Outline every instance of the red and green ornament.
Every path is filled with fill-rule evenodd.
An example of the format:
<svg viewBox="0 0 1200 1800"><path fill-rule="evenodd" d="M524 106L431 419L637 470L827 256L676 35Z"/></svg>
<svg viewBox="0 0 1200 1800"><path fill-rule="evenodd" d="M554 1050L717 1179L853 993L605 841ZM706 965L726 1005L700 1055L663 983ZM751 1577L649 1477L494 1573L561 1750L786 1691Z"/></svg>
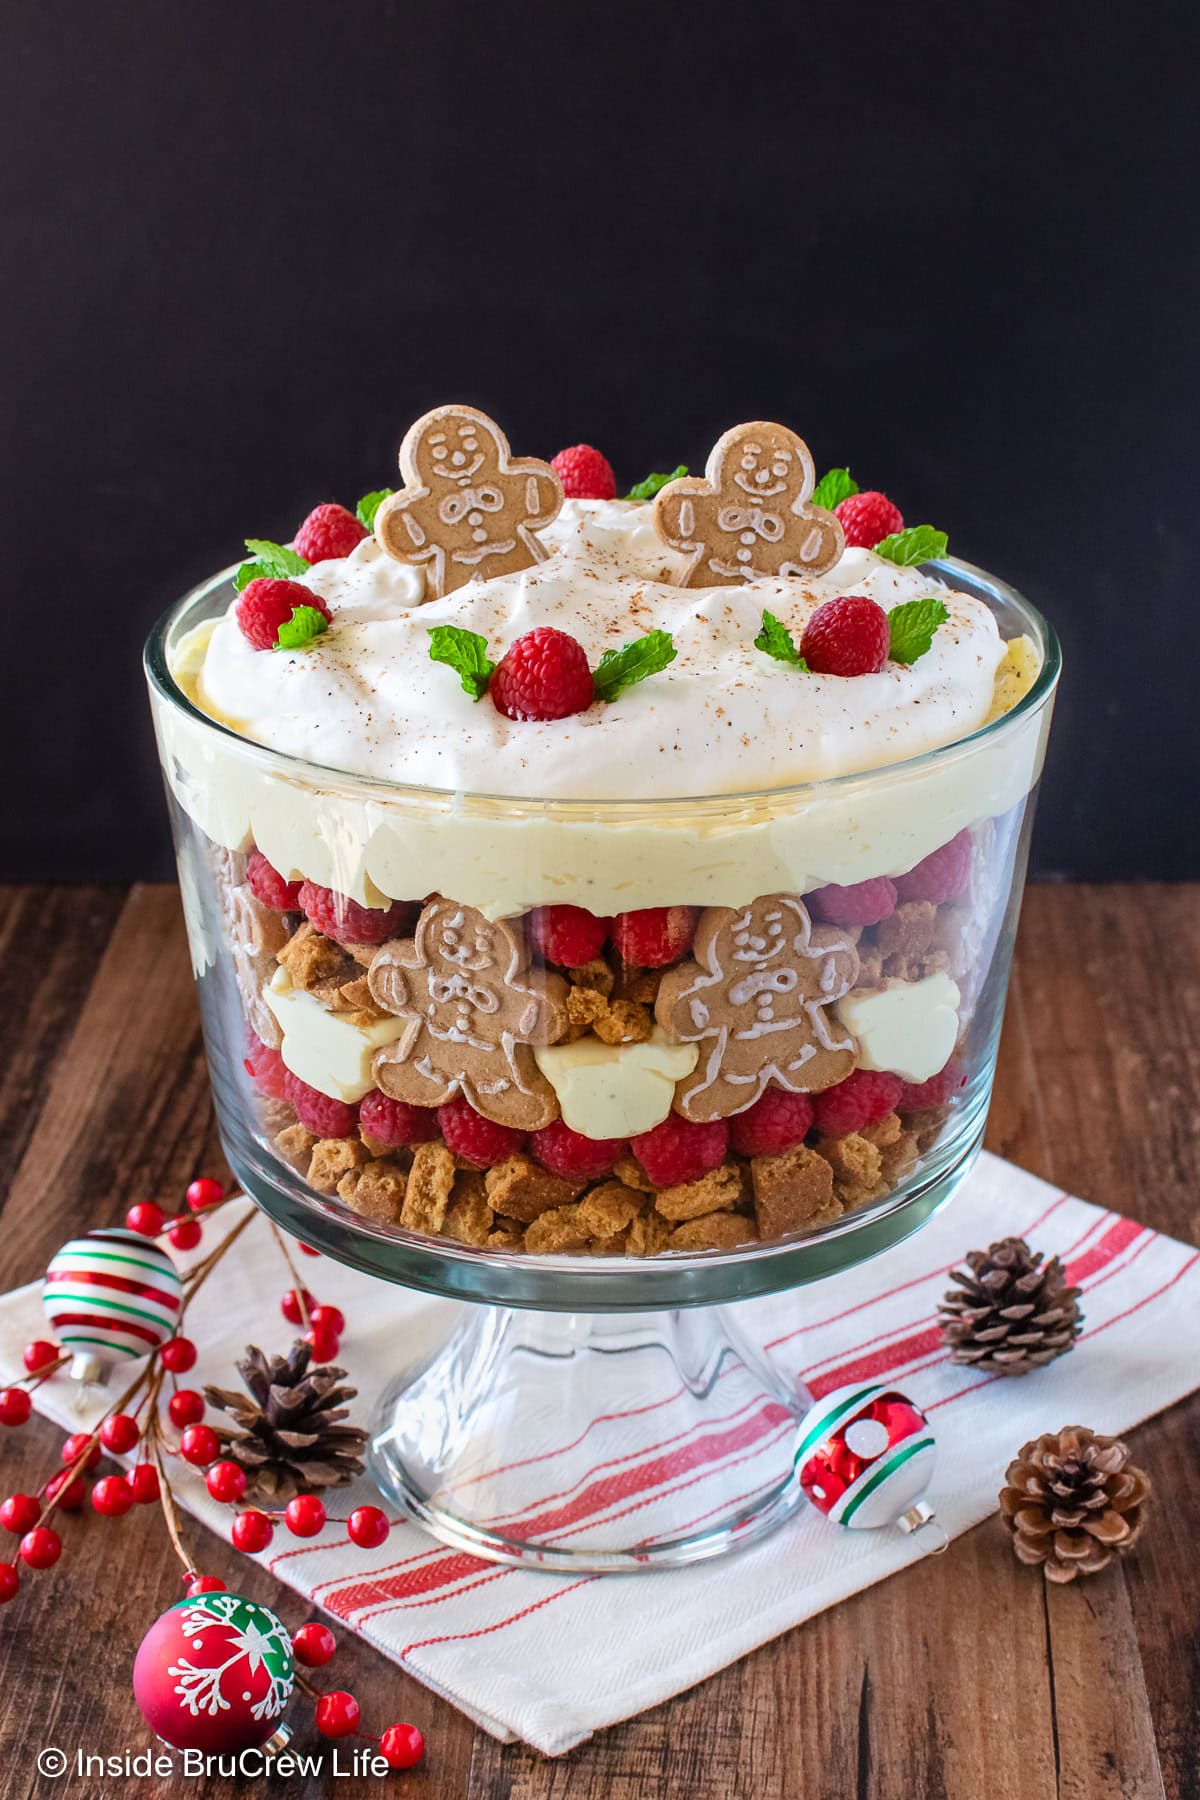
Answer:
<svg viewBox="0 0 1200 1800"><path fill-rule="evenodd" d="M219 1591L202 1593L176 1603L154 1623L138 1650L133 1672L134 1697L148 1725L169 1747L232 1754L255 1747L280 1748L287 1740L287 1729L278 1723L292 1692L295 1679L290 1635L271 1610L237 1595Z"/></svg>
<svg viewBox="0 0 1200 1800"><path fill-rule="evenodd" d="M75 1355L71 1373L78 1380L102 1380L113 1363L148 1356L175 1333L181 1310L183 1284L169 1253L137 1232L119 1227L93 1231L64 1245L50 1261L43 1283L43 1306L48 1323L61 1346Z"/></svg>
<svg viewBox="0 0 1200 1800"><path fill-rule="evenodd" d="M801 1425L794 1461L800 1486L813 1505L835 1523L855 1529L893 1525L912 1532L934 1516L922 1497L933 1475L937 1443L925 1415L901 1392L883 1385L855 1383L830 1391L813 1406Z"/></svg>

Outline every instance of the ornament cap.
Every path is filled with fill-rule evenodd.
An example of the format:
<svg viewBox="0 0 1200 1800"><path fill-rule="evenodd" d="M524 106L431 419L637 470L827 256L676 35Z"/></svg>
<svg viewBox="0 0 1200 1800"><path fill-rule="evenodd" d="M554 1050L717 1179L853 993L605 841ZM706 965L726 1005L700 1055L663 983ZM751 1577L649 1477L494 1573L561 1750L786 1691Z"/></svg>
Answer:
<svg viewBox="0 0 1200 1800"><path fill-rule="evenodd" d="M109 1366L93 1353L79 1352L73 1356L69 1372L71 1379L81 1384L105 1385L107 1381Z"/></svg>
<svg viewBox="0 0 1200 1800"><path fill-rule="evenodd" d="M274 1756L279 1754L287 1748L291 1741L293 1734L290 1726L282 1722L261 1747L262 1751L269 1756Z"/></svg>

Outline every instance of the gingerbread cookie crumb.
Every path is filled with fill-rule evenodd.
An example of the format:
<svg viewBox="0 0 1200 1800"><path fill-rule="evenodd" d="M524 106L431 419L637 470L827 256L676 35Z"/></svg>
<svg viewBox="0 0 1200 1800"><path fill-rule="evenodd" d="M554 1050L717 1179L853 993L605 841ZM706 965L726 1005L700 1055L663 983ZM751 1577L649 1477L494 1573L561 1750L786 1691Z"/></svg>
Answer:
<svg viewBox="0 0 1200 1800"><path fill-rule="evenodd" d="M696 1180L659 1190L655 1196L654 1206L663 1216L676 1222L694 1219L721 1209L732 1209L741 1199L742 1187L740 1170L731 1163L727 1163Z"/></svg>
<svg viewBox="0 0 1200 1800"><path fill-rule="evenodd" d="M841 1207L833 1192L833 1171L828 1161L814 1150L802 1145L790 1151L774 1156L753 1158L751 1164L759 1237L770 1239L829 1222L840 1215Z"/></svg>
<svg viewBox="0 0 1200 1800"><path fill-rule="evenodd" d="M304 1176L307 1172L313 1147L318 1139L297 1122L290 1125L275 1136L274 1143L282 1159Z"/></svg>
<svg viewBox="0 0 1200 1800"><path fill-rule="evenodd" d="M449 1150L442 1144L427 1142L417 1146L407 1180L400 1222L407 1229L432 1235L440 1231L446 1212L455 1177L454 1160Z"/></svg>
<svg viewBox="0 0 1200 1800"><path fill-rule="evenodd" d="M543 1212L528 1225L525 1234L525 1249L532 1254L551 1254L584 1249L588 1245L590 1233L580 1217L581 1207L577 1204L568 1204Z"/></svg>
<svg viewBox="0 0 1200 1800"><path fill-rule="evenodd" d="M494 1211L527 1224L547 1211L559 1208L576 1199L584 1184L551 1173L519 1151L488 1171L485 1180L488 1200Z"/></svg>
<svg viewBox="0 0 1200 1800"><path fill-rule="evenodd" d="M374 1223L393 1225L400 1224L407 1183L407 1177L385 1159L369 1163L360 1170L349 1173L338 1184L337 1194L359 1215Z"/></svg>
<svg viewBox="0 0 1200 1800"><path fill-rule="evenodd" d="M759 1235L753 1222L740 1214L727 1212L716 1212L691 1219L675 1227L670 1234L667 1247L672 1250L730 1250L744 1243L756 1240Z"/></svg>
<svg viewBox="0 0 1200 1800"><path fill-rule="evenodd" d="M607 1181L587 1192L579 1206L579 1218L590 1237L603 1240L611 1238L625 1230L643 1211L646 1203L645 1197L617 1181Z"/></svg>
<svg viewBox="0 0 1200 1800"><path fill-rule="evenodd" d="M336 1192L339 1182L345 1174L362 1167L370 1160L369 1152L361 1140L354 1138L336 1138L317 1141L314 1145L307 1174L308 1184L321 1194L330 1195Z"/></svg>

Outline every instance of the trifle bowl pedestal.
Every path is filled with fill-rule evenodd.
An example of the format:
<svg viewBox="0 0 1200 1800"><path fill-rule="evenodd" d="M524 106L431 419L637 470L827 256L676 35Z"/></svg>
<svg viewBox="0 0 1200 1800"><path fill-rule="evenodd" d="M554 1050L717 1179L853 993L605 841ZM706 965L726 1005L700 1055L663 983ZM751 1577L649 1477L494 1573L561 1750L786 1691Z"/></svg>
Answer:
<svg viewBox="0 0 1200 1800"><path fill-rule="evenodd" d="M187 594L151 635L146 662L219 1127L232 1168L273 1221L317 1249L386 1282L468 1303L435 1353L405 1358L403 1306L397 1305L396 1360L374 1425L369 1467L381 1491L444 1542L480 1559L582 1574L674 1566L733 1551L781 1523L802 1500L792 1461L809 1394L773 1366L738 1302L789 1293L786 1337L817 1321L807 1289L863 1265L919 1228L964 1180L982 1140L1059 658L1054 632L1013 588L949 558L927 573L989 609L1008 648L990 717L963 737L891 764L750 792L579 801L398 784L255 744L203 709L206 647L229 620L231 570ZM598 933L586 955L555 951L546 935L547 909L585 916ZM717 1131L716 1154L691 1160L698 1133ZM780 1099L805 1121L779 1136ZM508 1133L494 1154L472 1148L500 1127ZM661 1126L676 1147L666 1156L647 1149ZM411 1121L389 1138L390 1106Z"/></svg>

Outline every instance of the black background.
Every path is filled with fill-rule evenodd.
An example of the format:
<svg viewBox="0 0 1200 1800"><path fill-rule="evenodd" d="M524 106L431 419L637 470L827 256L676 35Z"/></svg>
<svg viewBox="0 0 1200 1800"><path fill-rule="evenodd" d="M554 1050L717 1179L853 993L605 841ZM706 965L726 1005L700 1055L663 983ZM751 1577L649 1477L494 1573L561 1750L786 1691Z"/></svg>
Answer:
<svg viewBox="0 0 1200 1800"><path fill-rule="evenodd" d="M835 461L950 533L952 549L1013 579L1058 622L1068 661L1035 857L1040 873L1081 877L1200 876L1194 802L1198 497L1196 12L1189 4L1117 8L919 5L522 5L9 3L0 58L0 353L6 433L0 495L4 751L4 876L122 878L167 872L166 828L137 660L145 628L181 587L235 556L246 533L286 538L311 504L391 482L403 428L430 404L460 397L495 412L520 452L545 454L583 438L606 450L624 483L703 454L739 418L779 417L802 431L821 467Z"/></svg>

